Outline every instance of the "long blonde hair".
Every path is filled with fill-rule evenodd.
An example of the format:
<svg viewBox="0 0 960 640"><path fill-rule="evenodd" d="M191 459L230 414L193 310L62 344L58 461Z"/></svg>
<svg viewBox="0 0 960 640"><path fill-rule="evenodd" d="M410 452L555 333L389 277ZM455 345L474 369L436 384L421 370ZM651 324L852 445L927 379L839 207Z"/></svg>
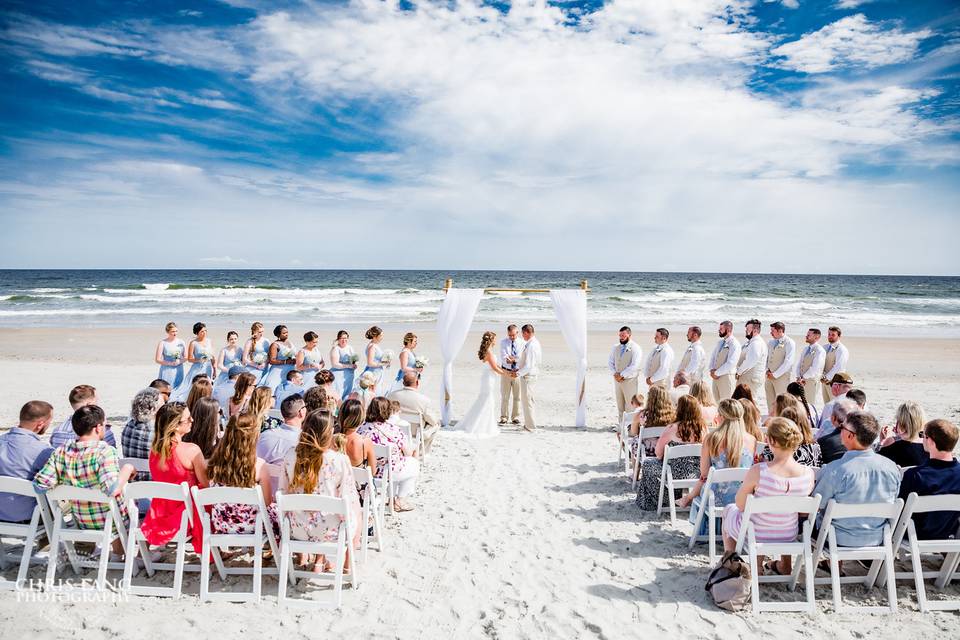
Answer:
<svg viewBox="0 0 960 640"><path fill-rule="evenodd" d="M485 360L487 352L496 339L496 333L489 331L485 331L482 337L478 353L479 360Z"/></svg>
<svg viewBox="0 0 960 640"><path fill-rule="evenodd" d="M779 411L777 416L791 421L799 427L802 437L802 443L807 444L812 444L815 440L811 426L807 416L802 413L798 402L795 404L789 404ZM769 433L769 423L768 425L768 435Z"/></svg>
<svg viewBox="0 0 960 640"><path fill-rule="evenodd" d="M760 428L761 413L756 405L752 400L745 398L741 398L737 400L742 406L744 410L744 414L743 418L745 431L759 441L764 441L763 433Z"/></svg>
<svg viewBox="0 0 960 640"><path fill-rule="evenodd" d="M669 393L661 387L654 386L649 389L644 410L644 427L653 427L665 426L675 421L675 411Z"/></svg>
<svg viewBox="0 0 960 640"><path fill-rule="evenodd" d="M256 442L259 435L260 425L250 413L243 413L230 418L227 424L223 438L217 444L209 461L207 471L210 481L222 486L248 488L256 485Z"/></svg>
<svg viewBox="0 0 960 640"><path fill-rule="evenodd" d="M245 412L254 416L257 424L261 425L274 403L272 393L269 387L257 387L254 391L249 401Z"/></svg>
<svg viewBox="0 0 960 640"><path fill-rule="evenodd" d="M898 429L904 433L904 439L910 441L916 438L922 430L925 423L925 416L921 407L916 403L912 401L906 401L897 408L895 423Z"/></svg>
<svg viewBox="0 0 960 640"><path fill-rule="evenodd" d="M309 413L304 421L298 443L295 450L295 460L293 472L289 485L291 492L312 493L317 487L323 463L324 451L331 448L333 444L333 428L334 420L331 411L321 409Z"/></svg>
<svg viewBox="0 0 960 640"><path fill-rule="evenodd" d="M696 397L702 406L716 406L716 403L709 387L701 381L692 384L690 391L690 395Z"/></svg>
<svg viewBox="0 0 960 640"><path fill-rule="evenodd" d="M710 458L718 457L721 453L726 453L727 463L728 468L738 467L743 445L745 429L743 405L738 401L730 399L726 399L719 402L718 413L722 418L721 425L709 432L703 443Z"/></svg>

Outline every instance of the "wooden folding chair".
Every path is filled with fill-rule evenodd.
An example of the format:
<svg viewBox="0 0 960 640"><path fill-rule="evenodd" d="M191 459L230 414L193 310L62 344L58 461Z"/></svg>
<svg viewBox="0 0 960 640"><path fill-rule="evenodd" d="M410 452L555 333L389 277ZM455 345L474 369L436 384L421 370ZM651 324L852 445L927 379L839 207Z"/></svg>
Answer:
<svg viewBox="0 0 960 640"><path fill-rule="evenodd" d="M426 451L426 447L424 429L425 422L422 413L418 412L407 412L401 410L399 417L403 420L409 422L410 426L412 442L416 442L416 448L418 452L418 457L422 462L425 456Z"/></svg>
<svg viewBox="0 0 960 640"><path fill-rule="evenodd" d="M639 432L637 444L638 445L637 454L634 458L634 464L631 482L631 489L635 489L637 480L639 479L643 462L647 457L643 441L649 439L658 438L666 429L666 427L642 427Z"/></svg>

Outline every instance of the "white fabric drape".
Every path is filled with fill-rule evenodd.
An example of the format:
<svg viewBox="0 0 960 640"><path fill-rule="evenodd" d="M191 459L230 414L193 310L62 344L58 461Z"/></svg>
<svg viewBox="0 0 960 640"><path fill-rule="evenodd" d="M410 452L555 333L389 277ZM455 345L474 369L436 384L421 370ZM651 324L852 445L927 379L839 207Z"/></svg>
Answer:
<svg viewBox="0 0 960 640"><path fill-rule="evenodd" d="M587 369L587 351L586 292L580 288L571 290L554 290L550 292L551 299L558 322L566 343L576 358L576 427L586 427L586 409L585 380Z"/></svg>
<svg viewBox="0 0 960 640"><path fill-rule="evenodd" d="M443 425L450 425L451 409L453 369L453 362L463 345L483 294L483 289L449 289L439 311L437 323L441 350L444 361L441 388L441 421Z"/></svg>

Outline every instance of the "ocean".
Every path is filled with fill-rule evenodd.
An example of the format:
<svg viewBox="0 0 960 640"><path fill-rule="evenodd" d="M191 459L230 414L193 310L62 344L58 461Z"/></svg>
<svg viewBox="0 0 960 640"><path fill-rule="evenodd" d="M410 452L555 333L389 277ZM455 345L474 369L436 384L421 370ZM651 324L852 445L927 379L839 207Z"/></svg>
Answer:
<svg viewBox="0 0 960 640"><path fill-rule="evenodd" d="M802 332L801 327L839 325L846 331L872 335L960 335L960 277L593 272L302 270L0 270L0 326L156 326L171 319L184 323L203 321L221 326L236 322L238 329L255 320L325 326L360 323L403 324L433 323L443 296L442 285L449 276L457 287L543 288L577 288L582 278L589 281L588 316L592 328L614 328L625 323L640 327L665 326L678 330L689 324L700 324L710 332L718 321L731 318L738 326L753 316L766 323L781 319L792 333ZM548 294L489 294L481 304L476 322L526 321L552 324L554 318Z"/></svg>

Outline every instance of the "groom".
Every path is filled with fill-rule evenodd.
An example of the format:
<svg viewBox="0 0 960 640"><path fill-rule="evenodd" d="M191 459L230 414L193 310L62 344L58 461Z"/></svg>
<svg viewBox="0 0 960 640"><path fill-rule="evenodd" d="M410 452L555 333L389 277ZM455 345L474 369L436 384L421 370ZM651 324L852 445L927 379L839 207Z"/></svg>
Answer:
<svg viewBox="0 0 960 640"><path fill-rule="evenodd" d="M521 329L522 337L526 343L519 362L519 369L511 373L512 377L520 379L520 394L524 420L523 426L525 430L532 432L536 430L535 413L535 386L542 359L542 348L534 333L534 327L530 324L524 324Z"/></svg>

